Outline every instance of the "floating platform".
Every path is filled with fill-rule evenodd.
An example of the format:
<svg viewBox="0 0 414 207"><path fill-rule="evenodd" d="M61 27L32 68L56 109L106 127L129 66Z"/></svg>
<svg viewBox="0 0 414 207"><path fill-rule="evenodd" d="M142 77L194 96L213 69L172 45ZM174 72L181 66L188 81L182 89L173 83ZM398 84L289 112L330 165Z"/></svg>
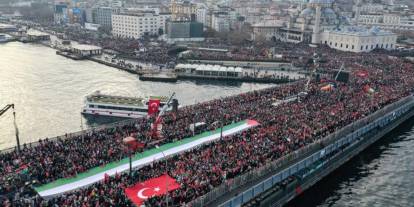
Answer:
<svg viewBox="0 0 414 207"><path fill-rule="evenodd" d="M115 63L108 62L97 58L92 57L88 57L89 60L102 64L107 66L116 68L133 74L138 74L137 70L129 68L119 65Z"/></svg>
<svg viewBox="0 0 414 207"><path fill-rule="evenodd" d="M192 74L178 74L177 77L178 79L195 80L208 80L229 81L245 82L260 83L270 83L279 84L292 82L298 80L296 79L290 79L282 77L283 78L278 78L258 77L250 77L246 76L242 77L228 77L208 76L204 76Z"/></svg>
<svg viewBox="0 0 414 207"><path fill-rule="evenodd" d="M172 73L160 73L156 74L144 74L139 76L139 79L143 81L147 81L164 82L177 82L178 80L178 78L176 74Z"/></svg>
<svg viewBox="0 0 414 207"><path fill-rule="evenodd" d="M83 60L86 58L78 56L69 52L63 51L56 51L56 54L59 55L63 56L64 57L69 58L73 60Z"/></svg>

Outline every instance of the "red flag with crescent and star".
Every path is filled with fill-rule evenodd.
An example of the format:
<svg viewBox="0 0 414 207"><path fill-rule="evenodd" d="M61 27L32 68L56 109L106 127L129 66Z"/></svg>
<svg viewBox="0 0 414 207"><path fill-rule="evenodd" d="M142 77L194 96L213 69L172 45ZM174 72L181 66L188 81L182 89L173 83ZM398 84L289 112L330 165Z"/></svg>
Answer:
<svg viewBox="0 0 414 207"><path fill-rule="evenodd" d="M155 99L150 99L148 103L148 115L151 115L157 113L159 111L160 101L161 100Z"/></svg>
<svg viewBox="0 0 414 207"><path fill-rule="evenodd" d="M146 200L151 197L164 195L165 194L170 191L177 190L180 186L176 181L173 177L172 179L169 175L164 175L159 177L151 179L141 183L138 183L131 187L125 189L125 193L130 200L137 206L141 206L145 200Z"/></svg>

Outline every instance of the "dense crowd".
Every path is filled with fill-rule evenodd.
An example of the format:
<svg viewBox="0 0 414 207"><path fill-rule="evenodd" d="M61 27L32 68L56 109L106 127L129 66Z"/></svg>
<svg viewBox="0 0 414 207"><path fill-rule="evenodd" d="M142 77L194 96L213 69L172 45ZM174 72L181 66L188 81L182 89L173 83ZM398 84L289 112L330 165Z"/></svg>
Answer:
<svg viewBox="0 0 414 207"><path fill-rule="evenodd" d="M336 81L331 77L311 82L307 95L298 101L274 105L277 101L296 94L304 90L305 81L300 81L290 84L228 97L181 108L177 113L170 112L163 116L161 137L153 137L151 127L154 118L139 119L129 125L93 132L89 134L69 139L43 140L36 146L24 146L20 156L14 151L0 155L0 193L3 204L12 203L17 206L23 206L27 203L35 205L57 206L128 206L132 205L125 195L123 189L134 184L140 180L146 180L167 173L178 181L181 187L169 194L169 203L173 206L179 206L207 193L216 187L248 171L253 170L317 140L352 122L370 114L388 104L396 101L412 92L414 69L413 64L390 56L383 52L364 54L357 54L338 52L325 48L317 50L327 59L321 65L321 70L327 72L340 67L343 62L351 74L349 82L345 83ZM120 174L84 189L63 195L47 201L41 199L30 189L31 185L48 183L57 179L74 176L93 167L100 166L127 156L127 149L122 143L122 139L127 136L133 136L146 145L144 151L157 145L172 142L205 131L220 127L219 121L223 120L225 125L245 119L253 119L258 121L261 125L246 131L197 148L187 152L168 158L168 166L163 162L158 162L134 171L131 176L127 174ZM151 198L145 202L147 206L165 206L165 196ZM197 122L205 122L204 127L195 132L191 131L189 125ZM326 91L320 89L328 83L335 85L335 89ZM306 49L312 52L316 49Z"/></svg>

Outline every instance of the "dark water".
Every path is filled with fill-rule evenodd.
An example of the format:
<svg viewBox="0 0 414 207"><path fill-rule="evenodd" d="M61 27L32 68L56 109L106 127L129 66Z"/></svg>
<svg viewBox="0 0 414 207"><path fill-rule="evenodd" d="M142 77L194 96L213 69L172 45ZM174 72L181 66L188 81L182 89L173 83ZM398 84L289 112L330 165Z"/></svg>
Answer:
<svg viewBox="0 0 414 207"><path fill-rule="evenodd" d="M414 117L388 134L376 143L338 169L288 204L285 206L292 207L311 207L315 206L324 207L357 207L361 206L366 207L414 207Z"/></svg>
<svg viewBox="0 0 414 207"><path fill-rule="evenodd" d="M183 81L175 83L141 82L137 76L89 61L75 61L56 55L55 50L39 45L15 43L0 44L0 108L12 102L16 105L17 119L22 142L36 141L40 138L62 135L68 132L73 132L81 130L81 116L80 112L83 105L84 97L98 90L105 94L131 96L166 95L176 92L181 105L185 105L257 89L271 86L265 84L202 82ZM10 147L15 145L14 131L11 111L0 117L0 149ZM91 125L105 123L115 119L83 119L82 122L85 128Z"/></svg>

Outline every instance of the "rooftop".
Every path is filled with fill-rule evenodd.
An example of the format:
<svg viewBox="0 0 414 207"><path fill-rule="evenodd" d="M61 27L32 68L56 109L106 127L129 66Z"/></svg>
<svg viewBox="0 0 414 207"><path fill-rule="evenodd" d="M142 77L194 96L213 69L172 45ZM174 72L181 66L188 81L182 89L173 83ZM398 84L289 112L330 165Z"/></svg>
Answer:
<svg viewBox="0 0 414 207"><path fill-rule="evenodd" d="M179 64L175 67L178 69L194 69L197 71L212 71L231 72L235 72L240 73L244 70L240 67L227 67L219 65L207 65L199 64L201 65L195 64Z"/></svg>
<svg viewBox="0 0 414 207"><path fill-rule="evenodd" d="M98 103L105 104L121 105L128 106L143 107L146 101L150 99L157 99L161 101L162 102L166 102L168 101L168 97L164 96L151 96L147 98L135 97L114 96L109 95L105 95L97 93L91 95L86 98L88 102Z"/></svg>
<svg viewBox="0 0 414 207"><path fill-rule="evenodd" d="M73 45L72 47L73 49L82 50L101 50L102 48L97 46L91 45L77 44L79 45Z"/></svg>
<svg viewBox="0 0 414 207"><path fill-rule="evenodd" d="M373 27L369 29L364 27L349 26L347 27L340 27L342 28L332 30L331 32L339 34L343 34L359 36L374 36L389 35L393 35L395 34L389 31L383 30L377 27Z"/></svg>

